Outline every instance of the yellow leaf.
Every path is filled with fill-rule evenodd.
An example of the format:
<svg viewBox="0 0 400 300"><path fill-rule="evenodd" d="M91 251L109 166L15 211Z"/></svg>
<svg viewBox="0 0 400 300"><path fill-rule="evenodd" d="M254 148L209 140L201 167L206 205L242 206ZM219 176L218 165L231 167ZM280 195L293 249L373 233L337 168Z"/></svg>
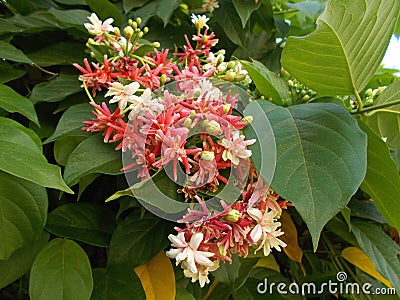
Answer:
<svg viewBox="0 0 400 300"><path fill-rule="evenodd" d="M164 251L162 251L156 256L146 264L134 268L135 273L137 274L140 280L146 295L146 300L157 300L161 299L166 300L174 300L176 291L175 278L173 268L169 259L166 255Z"/></svg>
<svg viewBox="0 0 400 300"><path fill-rule="evenodd" d="M349 248L345 248L342 252L342 257L358 268L381 282L387 286L391 288L392 287L389 281L382 276L375 268L373 263L369 258L363 251L356 247L347 247Z"/></svg>
<svg viewBox="0 0 400 300"><path fill-rule="evenodd" d="M261 267L270 269L280 272L280 270L279 266L276 261L273 255L268 255L270 256L260 258L254 267Z"/></svg>
<svg viewBox="0 0 400 300"><path fill-rule="evenodd" d="M285 233L279 238L288 245L283 249L287 256L293 260L301 264L302 260L303 252L299 246L297 240L298 235L297 234L297 230L295 225L290 216L291 215L284 210L280 218L282 232Z"/></svg>

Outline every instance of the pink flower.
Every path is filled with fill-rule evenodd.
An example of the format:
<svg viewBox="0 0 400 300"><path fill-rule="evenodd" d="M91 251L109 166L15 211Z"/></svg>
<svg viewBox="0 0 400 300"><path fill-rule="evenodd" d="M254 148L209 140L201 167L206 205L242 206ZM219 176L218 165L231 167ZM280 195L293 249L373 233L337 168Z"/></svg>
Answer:
<svg viewBox="0 0 400 300"><path fill-rule="evenodd" d="M180 232L175 236L171 234L168 237L171 242L172 242L171 246L176 248L170 250L165 253L169 258L176 259L176 266L183 261L183 267L193 273L198 273L198 266L213 267L214 265L212 261L208 258L214 256L214 253L203 251L199 251L198 249L200 245L203 240L204 235L200 232L195 233L192 235L189 243L186 242L184 232Z"/></svg>

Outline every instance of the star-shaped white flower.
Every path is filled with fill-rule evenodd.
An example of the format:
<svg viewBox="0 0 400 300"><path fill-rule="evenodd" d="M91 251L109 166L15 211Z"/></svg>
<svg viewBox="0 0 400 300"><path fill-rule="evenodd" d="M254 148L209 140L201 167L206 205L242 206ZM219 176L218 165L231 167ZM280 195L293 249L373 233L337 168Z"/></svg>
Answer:
<svg viewBox="0 0 400 300"><path fill-rule="evenodd" d="M199 232L193 234L189 243L186 242L184 232L180 232L177 236L170 234L168 237L171 242L172 242L171 246L176 248L170 250L166 252L166 255L171 258L176 260L177 265L182 262L182 267L183 267L193 273L197 273L198 271L197 265L208 267L213 267L214 263L208 258L214 256L214 253L203 251L197 250L199 246L203 239L203 233Z"/></svg>
<svg viewBox="0 0 400 300"><path fill-rule="evenodd" d="M111 24L114 20L111 18L106 19L103 23L94 12L87 18L89 19L91 23L84 23L85 28L87 29L90 34L95 35L101 35L104 33L112 32L114 30L112 25Z"/></svg>
<svg viewBox="0 0 400 300"><path fill-rule="evenodd" d="M109 85L108 91L105 95L106 97L110 96L114 96L113 97L109 102L110 103L117 103L118 101L118 105L121 111L124 110L127 105L128 102L132 96L136 93L140 86L141 85L137 82L133 82L127 85L124 85L119 82L114 82Z"/></svg>

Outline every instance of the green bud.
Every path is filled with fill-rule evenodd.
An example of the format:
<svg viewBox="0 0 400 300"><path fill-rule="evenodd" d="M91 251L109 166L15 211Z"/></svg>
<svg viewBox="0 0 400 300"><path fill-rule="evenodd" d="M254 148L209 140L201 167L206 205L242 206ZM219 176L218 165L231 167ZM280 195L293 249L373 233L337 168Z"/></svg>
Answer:
<svg viewBox="0 0 400 300"><path fill-rule="evenodd" d="M138 37L139 39L143 37L144 33L143 35L143 32L139 32L138 35Z"/></svg>
<svg viewBox="0 0 400 300"><path fill-rule="evenodd" d="M202 151L200 154L200 158L205 161L209 161L210 162L214 160L215 159L215 155L214 152L210 151Z"/></svg>
<svg viewBox="0 0 400 300"><path fill-rule="evenodd" d="M233 69L234 68L236 63L233 61L229 61L227 65L228 70L229 69Z"/></svg>
<svg viewBox="0 0 400 300"><path fill-rule="evenodd" d="M288 80L288 85L291 89L292 88L294 84L292 80Z"/></svg>
<svg viewBox="0 0 400 300"><path fill-rule="evenodd" d="M138 27L138 26L137 22L133 21L131 25L134 30L135 28L135 31Z"/></svg>
<svg viewBox="0 0 400 300"><path fill-rule="evenodd" d="M224 80L231 82L234 82L235 80L235 73L230 72L228 73L224 76Z"/></svg>
<svg viewBox="0 0 400 300"><path fill-rule="evenodd" d="M310 98L310 96L308 95L304 95L302 98L303 101L308 101Z"/></svg>
<svg viewBox="0 0 400 300"><path fill-rule="evenodd" d="M246 77L246 75L244 74L237 74L235 77L235 81L239 82L244 80Z"/></svg>
<svg viewBox="0 0 400 300"><path fill-rule="evenodd" d="M139 16L137 19L136 17L136 22L139 26L141 24L142 20Z"/></svg>
<svg viewBox="0 0 400 300"><path fill-rule="evenodd" d="M231 209L228 213L225 217L224 216L225 220L232 222L237 222L240 218L242 215L239 211L235 209Z"/></svg>
<svg viewBox="0 0 400 300"><path fill-rule="evenodd" d="M374 101L373 100L371 97L370 99L369 99L365 102L365 106L372 106Z"/></svg>
<svg viewBox="0 0 400 300"><path fill-rule="evenodd" d="M365 96L369 97L372 96L372 92L373 92L371 88L367 89L367 91L365 92Z"/></svg>
<svg viewBox="0 0 400 300"><path fill-rule="evenodd" d="M146 34L148 33L149 29L148 27L144 27L143 29L143 33Z"/></svg>
<svg viewBox="0 0 400 300"><path fill-rule="evenodd" d="M221 256L225 256L227 254L225 250L224 252L224 245L220 245L218 248L218 251Z"/></svg>
<svg viewBox="0 0 400 300"><path fill-rule="evenodd" d="M117 36L121 36L120 29L118 27L114 27L114 34Z"/></svg>
<svg viewBox="0 0 400 300"><path fill-rule="evenodd" d="M160 86L163 86L166 82L167 78L166 74L162 74L160 78Z"/></svg>
<svg viewBox="0 0 400 300"><path fill-rule="evenodd" d="M184 125L183 123L184 127L185 127L189 129L192 124L192 119L190 118L186 118L184 121Z"/></svg>
<svg viewBox="0 0 400 300"><path fill-rule="evenodd" d="M158 42L153 42L152 45L153 47L158 48L160 47L160 43Z"/></svg>
<svg viewBox="0 0 400 300"><path fill-rule="evenodd" d="M232 105L226 104L224 104L223 106L223 110L226 115L230 110L231 106Z"/></svg>
<svg viewBox="0 0 400 300"><path fill-rule="evenodd" d="M247 116L245 117L240 121L245 122L248 124L249 124L254 120L253 116Z"/></svg>

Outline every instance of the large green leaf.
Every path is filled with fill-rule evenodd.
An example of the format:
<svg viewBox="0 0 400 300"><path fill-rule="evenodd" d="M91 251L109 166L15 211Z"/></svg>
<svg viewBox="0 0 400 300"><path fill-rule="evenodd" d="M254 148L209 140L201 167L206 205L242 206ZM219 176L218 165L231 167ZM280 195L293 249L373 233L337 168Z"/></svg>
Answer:
<svg viewBox="0 0 400 300"><path fill-rule="evenodd" d="M15 176L31 181L45 187L53 188L68 192L73 193L71 189L66 185L61 176L61 171L59 167L48 163L46 159L41 152L40 146L37 143L37 136L34 138L31 130L26 129L21 129L21 125L13 120L1 117L0 120L0 151L2 155L0 157L0 169Z"/></svg>
<svg viewBox="0 0 400 300"><path fill-rule="evenodd" d="M400 179L396 163L392 160L389 149L386 143L378 136L363 122L359 120L359 125L362 130L367 133L368 137L367 162L367 172L361 187L364 191L371 195L379 210L389 224L400 231L400 205L399 201L400 197Z"/></svg>
<svg viewBox="0 0 400 300"><path fill-rule="evenodd" d="M73 24L78 26L82 29L80 30L86 31L86 29L82 28L82 24L88 21L87 17L91 15L88 11L79 9L59 10L52 8L48 11L60 21L67 24Z"/></svg>
<svg viewBox="0 0 400 300"><path fill-rule="evenodd" d="M108 246L115 227L114 217L110 210L103 205L88 203L72 203L59 206L56 209L49 213L46 228L50 232L58 236L72 239L84 242L95 246L106 247Z"/></svg>
<svg viewBox="0 0 400 300"><path fill-rule="evenodd" d="M368 83L382 60L394 29L399 11L400 0L332 0L327 3L325 11L317 20L317 29L310 35L300 38L290 37L287 41L282 56L282 65L289 72L311 88L323 94L332 95L342 95L353 94L357 91L361 91Z"/></svg>
<svg viewBox="0 0 400 300"><path fill-rule="evenodd" d="M218 22L221 27L224 31L226 35L234 44L244 47L245 39L246 35L244 30L241 25L241 21L231 1L225 0L220 1L219 8L215 9L214 14L213 12L215 18Z"/></svg>
<svg viewBox="0 0 400 300"><path fill-rule="evenodd" d="M40 83L34 87L30 96L31 101L35 104L42 102L57 102L62 100L68 96L76 93L82 90L79 83L78 79L76 75L70 75L63 73L56 78L48 82Z"/></svg>
<svg viewBox="0 0 400 300"><path fill-rule="evenodd" d="M98 15L101 20L104 20L110 17L114 19L115 25L118 26L121 24L121 19L122 15L118 8L107 0L86 0L86 2L93 11Z"/></svg>
<svg viewBox="0 0 400 300"><path fill-rule="evenodd" d="M49 66L61 64L65 64L80 63L84 59L85 55L85 48L83 44L79 43L64 42L60 42L27 54L30 59L40 66ZM68 51L65 50L68 49Z"/></svg>
<svg viewBox="0 0 400 300"><path fill-rule="evenodd" d="M392 286L398 291L400 288L400 263L397 256L400 250L400 247L384 233L380 225L373 224L365 221L357 220L353 222L352 230L360 247L363 251L373 262L378 272L391 282Z"/></svg>
<svg viewBox="0 0 400 300"><path fill-rule="evenodd" d="M245 115L251 115L255 119L245 131L247 138L257 138L260 143L249 147L255 151L253 160L257 168L262 168L264 162L259 159L257 152L263 153L270 143L275 141L277 152L275 173L271 184L272 188L284 198L294 203L296 208L308 226L316 249L321 230L330 219L344 208L363 180L366 170L366 134L360 130L355 119L343 108L335 104L325 103L300 105L283 108L264 100L251 102L245 109ZM275 137L265 138L266 123L265 117L269 120ZM261 169L261 176L265 177L265 171Z"/></svg>
<svg viewBox="0 0 400 300"><path fill-rule="evenodd" d="M393 149L400 149L400 104L397 104L378 109L366 114L365 121L376 133L382 137L385 137L389 146ZM386 88L378 97L374 102L374 106L383 105L387 105L392 102L400 100L400 82L394 82Z"/></svg>
<svg viewBox="0 0 400 300"><path fill-rule="evenodd" d="M0 260L7 260L14 251L36 240L43 229L46 222L48 202L45 188L28 181L0 171L0 239L1 243L0 250Z"/></svg>
<svg viewBox="0 0 400 300"><path fill-rule="evenodd" d="M44 143L48 143L63 137L72 136L88 136L88 133L82 130L84 126L83 122L90 120L94 117L91 112L91 106L87 103L83 103L85 104L80 104L72 106L65 111L60 120L54 132Z"/></svg>
<svg viewBox="0 0 400 300"><path fill-rule="evenodd" d="M4 61L0 61L0 83L5 83L15 79L19 78L25 74L27 72L24 70L15 68L8 63Z"/></svg>
<svg viewBox="0 0 400 300"><path fill-rule="evenodd" d="M9 0L5 2L5 3L11 11L21 13L19 14L26 15L30 13L33 12L38 8L31 2L33 1L27 0L22 1L16 0Z"/></svg>
<svg viewBox="0 0 400 300"><path fill-rule="evenodd" d="M232 2L240 18L242 23L242 26L244 29L252 13L259 8L262 3L262 1L258 1L258 4L256 1L240 0L233 0Z"/></svg>
<svg viewBox="0 0 400 300"><path fill-rule="evenodd" d="M86 137L77 137L71 136L73 137L67 137L56 140L54 144L54 157L58 164L64 166L67 164L68 159L70 155L73 151L85 138Z"/></svg>
<svg viewBox="0 0 400 300"><path fill-rule="evenodd" d="M119 174L122 167L121 158L121 154L117 151L114 150L116 144L105 144L99 135L93 135L80 143L70 155L65 168L64 175L65 182L70 186L75 184L84 176L92 173L113 174Z"/></svg>
<svg viewBox="0 0 400 300"><path fill-rule="evenodd" d="M92 292L93 286L92 272L89 260L83 249L77 244L71 240L58 238L53 240L43 248L41 252L37 255L32 267L29 280L29 295L32 300L42 299L63 300L67 299L84 300L89 300Z"/></svg>
<svg viewBox="0 0 400 300"><path fill-rule="evenodd" d="M0 40L0 56L1 58L17 62L19 62L31 64L32 62L22 51L18 49L14 46L7 42L3 41Z"/></svg>
<svg viewBox="0 0 400 300"><path fill-rule="evenodd" d="M116 265L114 266L110 266L106 268L97 268L93 270L94 288L91 300L112 300L133 299L137 300L146 299L145 294L140 281L133 268L127 265Z"/></svg>
<svg viewBox="0 0 400 300"><path fill-rule="evenodd" d="M123 0L123 7L125 12L129 12L130 11L134 8L141 7L150 0Z"/></svg>
<svg viewBox="0 0 400 300"><path fill-rule="evenodd" d="M30 270L31 267L36 256L47 243L49 238L49 234L47 232L43 232L37 240L15 251L7 261L0 260L0 289L8 285L16 280L21 277Z"/></svg>
<svg viewBox="0 0 400 300"><path fill-rule="evenodd" d="M11 88L5 85L0 85L0 107L4 109L9 112L17 112L28 118L28 119L32 121L39 126L39 123L34 106L30 100L22 96L16 92Z"/></svg>
<svg viewBox="0 0 400 300"><path fill-rule="evenodd" d="M272 102L278 105L283 105L284 101L282 101L288 97L288 90L285 84L281 78L277 74L272 72L264 65L260 61L253 60L252 62L240 61L244 68L248 71L249 75L253 81L257 88L265 97L270 98Z"/></svg>
<svg viewBox="0 0 400 300"><path fill-rule="evenodd" d="M145 264L169 244L168 235L172 229L173 225L157 217L147 216L145 218L141 219L130 217L121 222L115 231L112 237L109 249L108 263L110 266L123 264L132 267L134 267Z"/></svg>

